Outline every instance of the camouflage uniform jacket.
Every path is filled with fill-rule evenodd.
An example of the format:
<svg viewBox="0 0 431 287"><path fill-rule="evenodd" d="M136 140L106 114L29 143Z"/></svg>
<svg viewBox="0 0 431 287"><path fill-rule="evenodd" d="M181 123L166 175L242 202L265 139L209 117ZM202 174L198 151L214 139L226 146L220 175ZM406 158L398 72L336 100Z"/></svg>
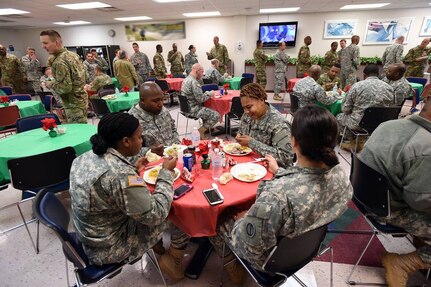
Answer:
<svg viewBox="0 0 431 287"><path fill-rule="evenodd" d="M201 85L195 77L190 74L183 82L181 91L182 95L186 96L190 106L190 111L189 115L193 116L197 116L199 110L203 107L203 103L208 100L211 96L210 92L203 93Z"/></svg>
<svg viewBox="0 0 431 287"><path fill-rule="evenodd" d="M102 71L106 73L109 69L109 65L106 60L102 57L98 56L100 57L98 57L94 59L97 63L98 65L102 70Z"/></svg>
<svg viewBox="0 0 431 287"><path fill-rule="evenodd" d="M103 86L108 85L113 83L111 77L105 74L101 74L97 76L96 76L92 83L90 85L90 90L96 92L100 90Z"/></svg>
<svg viewBox="0 0 431 287"><path fill-rule="evenodd" d="M402 59L403 49L403 45L397 43L393 43L395 44L389 46L386 48L382 57L383 69L386 70L390 64L402 63Z"/></svg>
<svg viewBox="0 0 431 287"><path fill-rule="evenodd" d="M317 101L321 103L326 105L330 105L337 101L338 97L331 95L327 95L323 89L314 79L309 76L307 76L296 83L293 89L294 93L296 93L299 100L299 107L301 108L309 104L315 104Z"/></svg>
<svg viewBox="0 0 431 287"><path fill-rule="evenodd" d="M153 58L154 72L156 77L159 78L166 78L166 75L167 71L164 58L162 54L157 52L154 56Z"/></svg>
<svg viewBox="0 0 431 287"><path fill-rule="evenodd" d="M341 81L339 77L337 75L334 79L330 79L329 75L326 73L323 74L322 73L317 81L318 84L322 86L322 88L326 91L330 91L333 89L331 88L325 89L326 84L330 83L335 85L335 83L337 84L338 88L344 89L343 88L341 85Z"/></svg>
<svg viewBox="0 0 431 287"><path fill-rule="evenodd" d="M229 239L230 244L238 255L248 261L256 268L261 270L263 264L280 237L292 238L330 223L339 217L347 208L347 204L352 196L352 187L342 168L338 165L331 168L325 169L302 167L279 168L271 180L262 181L257 189L256 201L247 212L244 217L236 221L228 220L221 227L221 232Z"/></svg>
<svg viewBox="0 0 431 287"><path fill-rule="evenodd" d="M171 74L183 74L184 70L184 58L181 52L179 51L174 52L172 49L168 54L168 62L172 63L171 64L170 70Z"/></svg>
<svg viewBox="0 0 431 287"><path fill-rule="evenodd" d="M208 60L217 59L220 61L220 64L218 68L219 72L223 74L225 73L225 69L224 66L228 64L229 60L229 56L228 51L225 45L219 44L218 45L213 47L210 51L209 55L207 56Z"/></svg>
<svg viewBox="0 0 431 287"><path fill-rule="evenodd" d="M169 110L164 107L160 113L156 115L150 113L144 110L137 104L127 112L137 118L143 130L142 136L144 141L142 146L149 147L152 145L158 144L162 144L165 146L169 146L175 143L179 144L180 142L174 119L170 116Z"/></svg>
<svg viewBox="0 0 431 287"><path fill-rule="evenodd" d="M88 96L84 89L85 81L85 68L78 55L63 48L58 53L49 57L48 62L52 63L52 70L55 80L52 85L51 88L56 94L60 96L66 108L87 108Z"/></svg>
<svg viewBox="0 0 431 287"><path fill-rule="evenodd" d="M114 64L114 69L116 77L118 80L121 87L125 87L126 86L130 88L134 87L138 82L138 77L136 72L133 66L129 61L122 59L118 59Z"/></svg>
<svg viewBox="0 0 431 287"><path fill-rule="evenodd" d="M14 55L7 53L5 57L0 56L0 69L1 81L3 86L12 86L14 93L18 93L25 92L24 82L25 74L25 69L21 61Z"/></svg>
<svg viewBox="0 0 431 287"><path fill-rule="evenodd" d="M425 59L419 62L414 59L416 59L420 57L425 56L430 54L431 49L427 47L423 48L419 46L418 46L409 50L407 54L403 59L404 63L408 65L407 70L405 74L405 77L423 77L424 71L427 64L427 59Z"/></svg>
<svg viewBox="0 0 431 287"><path fill-rule="evenodd" d="M253 120L248 114L244 114L241 119L239 133L242 135L247 135L251 137L248 146L256 152L263 156L270 154L274 156L280 166L287 167L292 165L292 150L290 140L291 132L290 125L280 113L272 106L267 104L267 113L258 120Z"/></svg>
<svg viewBox="0 0 431 287"><path fill-rule="evenodd" d="M403 77L396 81L392 81L386 78L386 77L381 80L387 83L393 88L394 94L394 104L399 105L403 103L404 99L408 98L413 95L414 92L409 82Z"/></svg>
<svg viewBox="0 0 431 287"><path fill-rule="evenodd" d="M97 61L90 62L87 60L86 59L83 63L86 69L87 75L87 82L89 83L93 81L95 77L95 70L97 66L99 66Z"/></svg>
<svg viewBox="0 0 431 287"><path fill-rule="evenodd" d="M332 50L327 51L324 56L324 60L322 64L322 67L323 73L327 73L333 65L337 63L338 61L338 56L337 52L336 52L331 49Z"/></svg>
<svg viewBox="0 0 431 287"><path fill-rule="evenodd" d="M213 67L210 67L205 73L205 77L206 79L210 79L212 82L213 83L217 84L217 85L221 82L225 81L225 79L223 75L221 75L219 71Z"/></svg>
<svg viewBox="0 0 431 287"><path fill-rule="evenodd" d="M40 77L42 76L41 69L41 65L38 59L33 60L27 55L26 55L22 57L21 61L25 68L27 79L29 81L39 81Z"/></svg>
<svg viewBox="0 0 431 287"><path fill-rule="evenodd" d="M287 69L287 66L289 62L289 57L285 52L278 49L275 55L274 64L275 62L275 73L285 73Z"/></svg>
<svg viewBox="0 0 431 287"><path fill-rule="evenodd" d="M265 65L267 61L267 58L265 54L263 49L259 48L256 48L253 54L254 61L255 67L256 72L261 71L265 71Z"/></svg>
<svg viewBox="0 0 431 287"><path fill-rule="evenodd" d="M142 76L142 75L146 77L151 73L153 72L150 62L146 54L142 52L137 52L139 53L135 53L131 56L130 61L135 68L137 74Z"/></svg>
<svg viewBox="0 0 431 287"><path fill-rule="evenodd" d="M365 80L355 83L344 98L342 105L342 114L337 115L337 119L345 122L347 126L352 129L357 129L366 109L365 108L378 106L385 107L392 106L394 102L394 95L392 87L388 84L380 80L376 77L372 76L365 79ZM350 120L350 122L345 121L347 116Z"/></svg>
<svg viewBox="0 0 431 287"><path fill-rule="evenodd" d="M169 171L162 169L159 174L154 193L150 193L143 180L138 174L137 168L116 150L109 148L105 155L99 156L91 151L87 152L75 159L72 165L70 176L70 190L73 222L78 236L91 263L100 265L110 263L120 262L126 259L131 260L143 255L145 251L153 246L162 236L173 197L173 176Z"/></svg>
<svg viewBox="0 0 431 287"><path fill-rule="evenodd" d="M358 70L360 63L360 55L359 48L356 44L352 44L350 45L344 49L342 53L340 53L340 58L341 70L348 73L354 72Z"/></svg>
<svg viewBox="0 0 431 287"><path fill-rule="evenodd" d="M191 52L190 52L185 55L185 67L186 73L188 76L192 69L192 66L196 63L198 63L197 55Z"/></svg>
<svg viewBox="0 0 431 287"><path fill-rule="evenodd" d="M298 53L298 56L296 68L296 73L299 74L303 74L308 72L308 70L311 66L311 58L309 46L305 45L301 47Z"/></svg>

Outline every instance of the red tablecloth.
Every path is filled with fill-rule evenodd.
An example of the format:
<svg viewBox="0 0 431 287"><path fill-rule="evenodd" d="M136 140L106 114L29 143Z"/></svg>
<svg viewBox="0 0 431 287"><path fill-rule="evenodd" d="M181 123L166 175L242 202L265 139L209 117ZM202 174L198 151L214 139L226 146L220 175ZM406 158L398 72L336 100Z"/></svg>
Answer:
<svg viewBox="0 0 431 287"><path fill-rule="evenodd" d="M216 229L218 216L227 208L234 206L244 210L248 209L255 201L256 192L260 181L250 183L244 182L234 179L225 185L222 185L217 182L220 191L224 197L224 203L211 207L202 192L205 189L209 189L214 181L212 178L212 170L202 170L199 164L198 172L199 174L192 184L194 188L189 192L178 200L174 200L170 211L169 218L173 223L186 233L193 237L212 236L216 235ZM249 155L241 157L232 157L239 163L252 161L254 157L260 157L254 152ZM174 189L185 182L180 177L174 184ZM263 179L269 179L273 176L269 171ZM154 190L153 186L149 185L150 190ZM183 168L180 164L176 168ZM225 172L231 169L229 167Z"/></svg>
<svg viewBox="0 0 431 287"><path fill-rule="evenodd" d="M234 97L238 97L240 94L240 90L228 90L228 95L224 95L220 98L212 97L204 103L204 106L212 109L216 111L220 114L220 122L224 122L223 121L224 116L230 112L231 105L233 96ZM215 95L220 95L220 91L215 91Z"/></svg>
<svg viewBox="0 0 431 287"><path fill-rule="evenodd" d="M293 91L293 89L295 85L301 78L291 78L293 79L289 79L287 85L287 89L289 92Z"/></svg>
<svg viewBox="0 0 431 287"><path fill-rule="evenodd" d="M177 91L181 91L182 83L184 80L184 78L166 78L164 79L168 84L170 89L173 90Z"/></svg>

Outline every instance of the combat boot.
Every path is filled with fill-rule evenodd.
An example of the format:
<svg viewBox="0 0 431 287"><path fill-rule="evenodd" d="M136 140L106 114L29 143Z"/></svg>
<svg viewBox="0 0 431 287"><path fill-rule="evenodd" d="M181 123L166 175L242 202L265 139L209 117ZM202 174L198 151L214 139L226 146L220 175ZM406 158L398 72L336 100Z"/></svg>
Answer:
<svg viewBox="0 0 431 287"><path fill-rule="evenodd" d="M227 273L229 278L234 284L238 286L242 286L245 282L246 278L246 271L242 265L238 261L233 253L230 253L229 255L224 258L224 264L229 263L223 267Z"/></svg>
<svg viewBox="0 0 431 287"><path fill-rule="evenodd" d="M202 140L207 139L206 134L205 136L205 132L208 130L204 127L202 125L198 130L200 134L200 139Z"/></svg>
<svg viewBox="0 0 431 287"><path fill-rule="evenodd" d="M163 245L163 241L162 240L158 240L160 241L155 245L153 246L153 250L156 254L160 255L163 255L165 253L165 249Z"/></svg>
<svg viewBox="0 0 431 287"><path fill-rule="evenodd" d="M172 280L176 282L184 278L184 271L182 267L182 260L185 250L176 249L170 246L167 252L158 259L158 261L161 271L165 274Z"/></svg>
<svg viewBox="0 0 431 287"><path fill-rule="evenodd" d="M402 287L406 286L408 280L408 276L415 271L421 269L427 269L431 268L431 264L426 263L422 261L417 252L416 251L408 254L400 255L395 253L391 253L385 252L382 256L382 264L384 267L386 272L385 276L389 287Z"/></svg>
<svg viewBox="0 0 431 287"><path fill-rule="evenodd" d="M358 143L356 152L360 153L358 152L362 151L363 147L364 147L365 143L366 142L368 138L366 137L359 137L358 139Z"/></svg>
<svg viewBox="0 0 431 287"><path fill-rule="evenodd" d="M283 101L283 97L282 97L278 94L274 94L273 99L279 101Z"/></svg>
<svg viewBox="0 0 431 287"><path fill-rule="evenodd" d="M340 148L349 152L350 152L352 148L353 149L355 148L355 144L353 140L349 141L342 142L340 145Z"/></svg>

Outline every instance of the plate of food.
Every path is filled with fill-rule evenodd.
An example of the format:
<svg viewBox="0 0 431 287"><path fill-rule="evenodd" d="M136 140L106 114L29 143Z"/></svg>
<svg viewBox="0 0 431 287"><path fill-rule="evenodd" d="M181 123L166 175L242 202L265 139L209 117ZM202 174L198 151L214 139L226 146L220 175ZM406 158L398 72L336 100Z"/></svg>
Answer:
<svg viewBox="0 0 431 287"><path fill-rule="evenodd" d="M161 159L161 156L160 156L156 154L151 152L151 150L148 150L148 151L145 156L147 158L148 162L153 162L157 161Z"/></svg>
<svg viewBox="0 0 431 287"><path fill-rule="evenodd" d="M167 156L177 156L179 150L183 150L187 148L188 147L184 145L174 144L170 146L169 146L164 149L164 155Z"/></svg>
<svg viewBox="0 0 431 287"><path fill-rule="evenodd" d="M230 144L226 144L223 149L224 152L230 155L237 156L244 156L250 154L252 151L252 149L246 146L242 146L238 143L228 143Z"/></svg>
<svg viewBox="0 0 431 287"><path fill-rule="evenodd" d="M156 166L144 172L143 177L143 178L146 183L154 185L156 183L159 173L159 172L162 168L161 164ZM175 173L174 177L174 181L178 179L180 177L181 173L176 167L174 170Z"/></svg>
<svg viewBox="0 0 431 287"><path fill-rule="evenodd" d="M107 100L111 100L116 99L116 95L114 94L110 94L112 95L107 95L102 97L102 99Z"/></svg>
<svg viewBox="0 0 431 287"><path fill-rule="evenodd" d="M261 179L266 175L267 171L265 167L261 165L252 163L241 163L243 164L238 164L232 167L231 171L230 171L233 177L241 181L248 182L253 182Z"/></svg>

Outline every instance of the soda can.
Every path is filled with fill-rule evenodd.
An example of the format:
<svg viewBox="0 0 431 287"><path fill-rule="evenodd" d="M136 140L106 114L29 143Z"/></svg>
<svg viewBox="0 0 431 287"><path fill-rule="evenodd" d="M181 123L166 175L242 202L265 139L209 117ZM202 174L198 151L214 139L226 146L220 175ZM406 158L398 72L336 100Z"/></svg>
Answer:
<svg viewBox="0 0 431 287"><path fill-rule="evenodd" d="M224 95L224 89L222 89L224 88L220 89L220 94L221 96Z"/></svg>
<svg viewBox="0 0 431 287"><path fill-rule="evenodd" d="M189 153L187 153L183 155L183 166L189 170L191 172L193 168L193 155Z"/></svg>

